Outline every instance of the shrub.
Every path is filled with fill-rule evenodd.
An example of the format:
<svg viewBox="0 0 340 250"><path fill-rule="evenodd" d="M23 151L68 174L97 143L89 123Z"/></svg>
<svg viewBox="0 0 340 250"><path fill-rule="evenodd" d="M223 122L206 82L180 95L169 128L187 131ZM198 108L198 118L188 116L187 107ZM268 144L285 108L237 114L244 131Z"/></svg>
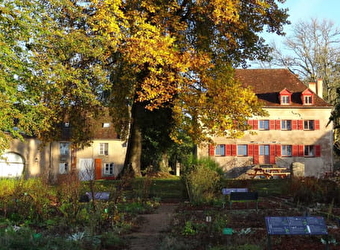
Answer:
<svg viewBox="0 0 340 250"><path fill-rule="evenodd" d="M216 196L216 192L219 190L223 174L222 169L218 165L218 164L209 158L198 159L192 159L187 162L189 163L195 163L195 165L191 165L191 167L187 164L185 173L182 175L186 185L188 194L190 201L194 204L210 203L213 202Z"/></svg>

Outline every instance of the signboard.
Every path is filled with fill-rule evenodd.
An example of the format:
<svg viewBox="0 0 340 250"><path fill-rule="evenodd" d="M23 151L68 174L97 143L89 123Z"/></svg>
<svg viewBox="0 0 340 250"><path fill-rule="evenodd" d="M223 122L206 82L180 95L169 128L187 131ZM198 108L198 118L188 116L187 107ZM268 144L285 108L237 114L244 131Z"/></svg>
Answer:
<svg viewBox="0 0 340 250"><path fill-rule="evenodd" d="M97 200L109 200L110 194L110 192L95 192L94 195L94 199ZM90 198L88 199L92 200L92 193L90 192L86 192L86 195Z"/></svg>
<svg viewBox="0 0 340 250"><path fill-rule="evenodd" d="M222 194L225 195L230 195L231 192L248 192L248 188L223 188L222 190Z"/></svg>
<svg viewBox="0 0 340 250"><path fill-rule="evenodd" d="M314 217L308 216L306 217L265 217L265 219L268 235L324 235L328 234L326 225L323 217Z"/></svg>

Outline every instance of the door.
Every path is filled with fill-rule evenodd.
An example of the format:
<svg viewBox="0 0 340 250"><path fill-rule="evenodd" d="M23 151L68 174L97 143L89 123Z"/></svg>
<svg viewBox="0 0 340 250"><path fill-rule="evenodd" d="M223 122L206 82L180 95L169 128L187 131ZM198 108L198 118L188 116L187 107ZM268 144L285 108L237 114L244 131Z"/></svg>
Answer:
<svg viewBox="0 0 340 250"><path fill-rule="evenodd" d="M18 154L10 152L3 154L0 159L0 177L4 177L9 178L14 177L21 177L23 173L24 169L24 159Z"/></svg>
<svg viewBox="0 0 340 250"><path fill-rule="evenodd" d="M270 149L269 145L260 145L259 148L259 164L270 164Z"/></svg>

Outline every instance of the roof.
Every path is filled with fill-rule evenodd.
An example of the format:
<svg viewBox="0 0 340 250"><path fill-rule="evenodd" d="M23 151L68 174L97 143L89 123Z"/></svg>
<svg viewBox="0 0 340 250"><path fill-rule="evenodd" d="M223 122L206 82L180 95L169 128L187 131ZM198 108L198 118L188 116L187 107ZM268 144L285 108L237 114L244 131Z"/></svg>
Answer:
<svg viewBox="0 0 340 250"><path fill-rule="evenodd" d="M288 90L292 92L291 101L291 105L285 105L285 107L299 106L300 107L304 106L302 102L301 96L302 92L309 88L297 77L297 76L287 69L235 69L235 77L246 87L251 86L257 97L265 103L265 106L281 106L279 100L279 93L286 88ZM308 106L309 108L314 107L332 107L332 105L328 103L317 95L315 95L314 104Z"/></svg>

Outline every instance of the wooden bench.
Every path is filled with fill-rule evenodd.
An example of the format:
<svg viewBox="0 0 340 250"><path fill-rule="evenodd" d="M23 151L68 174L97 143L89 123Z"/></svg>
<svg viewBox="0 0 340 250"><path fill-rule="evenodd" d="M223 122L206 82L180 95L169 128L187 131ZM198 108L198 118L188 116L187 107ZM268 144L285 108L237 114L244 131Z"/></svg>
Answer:
<svg viewBox="0 0 340 250"><path fill-rule="evenodd" d="M248 202L255 202L256 204L256 212L258 209L258 192L231 192L230 195L229 200L229 204L230 210L232 207L232 203L237 202L247 202L247 208L248 206Z"/></svg>
<svg viewBox="0 0 340 250"><path fill-rule="evenodd" d="M271 240L270 236L275 235L328 235L327 228L323 217L303 216L299 216L295 217L265 217L266 229L267 227L268 249L271 250ZM328 237L326 243L326 249L328 249Z"/></svg>

